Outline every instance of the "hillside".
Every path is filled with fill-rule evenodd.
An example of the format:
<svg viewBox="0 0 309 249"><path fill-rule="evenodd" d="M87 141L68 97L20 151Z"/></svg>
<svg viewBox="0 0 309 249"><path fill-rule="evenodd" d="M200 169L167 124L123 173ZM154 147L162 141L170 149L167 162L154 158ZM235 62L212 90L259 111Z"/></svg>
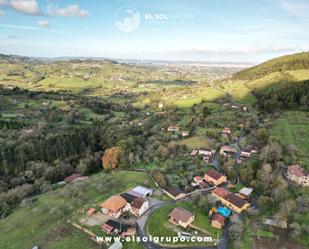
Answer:
<svg viewBox="0 0 309 249"><path fill-rule="evenodd" d="M234 75L234 79L243 80L252 80L260 78L265 76L271 73L277 72L294 70L309 69L309 52L305 52L301 53L298 53L290 55L288 55L280 57L270 60L251 68L243 70L239 72Z"/></svg>

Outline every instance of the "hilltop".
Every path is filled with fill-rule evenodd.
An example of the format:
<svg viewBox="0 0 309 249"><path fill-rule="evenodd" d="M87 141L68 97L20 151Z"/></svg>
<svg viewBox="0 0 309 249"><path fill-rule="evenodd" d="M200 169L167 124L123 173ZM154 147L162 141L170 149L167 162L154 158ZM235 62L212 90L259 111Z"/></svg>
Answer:
<svg viewBox="0 0 309 249"><path fill-rule="evenodd" d="M294 70L309 69L309 52L301 52L303 53L298 53L284 56L273 59L270 60L258 65L251 68L246 69L239 72L234 75L234 79L243 80L252 80L256 79L261 78L272 73L285 71Z"/></svg>

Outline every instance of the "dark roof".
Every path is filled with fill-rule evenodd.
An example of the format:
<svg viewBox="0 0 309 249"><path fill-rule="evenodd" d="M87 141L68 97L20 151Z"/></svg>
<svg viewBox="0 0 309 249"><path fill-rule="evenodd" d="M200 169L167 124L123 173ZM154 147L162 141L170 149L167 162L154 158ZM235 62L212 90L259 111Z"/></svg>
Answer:
<svg viewBox="0 0 309 249"><path fill-rule="evenodd" d="M176 197L181 194L184 193L177 187L169 187L166 191L172 195L172 196Z"/></svg>
<svg viewBox="0 0 309 249"><path fill-rule="evenodd" d="M135 198L132 203L131 206L135 208L140 209L142 206L144 202L144 199L142 198Z"/></svg>
<svg viewBox="0 0 309 249"><path fill-rule="evenodd" d="M232 193L230 193L224 197L223 198L235 206L239 207L237 208L241 208L246 204L248 203L236 195Z"/></svg>
<svg viewBox="0 0 309 249"><path fill-rule="evenodd" d="M177 207L172 210L172 212L168 215L171 217L176 221L178 222L179 221L186 222L193 216L195 216L191 212L185 209L180 207Z"/></svg>
<svg viewBox="0 0 309 249"><path fill-rule="evenodd" d="M129 227L126 225L121 224L118 222L110 219L104 224L106 224L121 232L125 232L127 231Z"/></svg>
<svg viewBox="0 0 309 249"><path fill-rule="evenodd" d="M221 177L223 176L223 175L214 169L210 169L208 170L207 170L205 174L216 180L217 180Z"/></svg>
<svg viewBox="0 0 309 249"><path fill-rule="evenodd" d="M127 202L131 204L134 200L134 199L137 197L128 193L121 193L120 196L124 198Z"/></svg>

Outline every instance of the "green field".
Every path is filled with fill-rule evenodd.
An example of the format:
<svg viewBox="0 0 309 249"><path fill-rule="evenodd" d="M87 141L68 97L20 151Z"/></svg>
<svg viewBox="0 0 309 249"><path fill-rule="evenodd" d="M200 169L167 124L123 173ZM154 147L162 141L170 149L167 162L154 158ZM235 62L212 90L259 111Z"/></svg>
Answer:
<svg viewBox="0 0 309 249"><path fill-rule="evenodd" d="M286 146L292 144L294 144L299 149L301 153L298 159L302 166L309 169L309 142L308 144L309 138L309 112L293 111L286 111L282 117L277 121L274 127L270 130L270 134L278 138L281 143Z"/></svg>
<svg viewBox="0 0 309 249"><path fill-rule="evenodd" d="M34 203L22 208L19 208L6 218L0 220L0 229L1 233L6 235L0 237L0 249L26 249L31 248L35 245L39 245L43 248L63 249L70 248L99 248L84 235L73 227L69 226L66 222L75 212L81 208L89 207L98 202L105 199L114 194L118 193L136 185L145 183L145 181L153 188L153 183L147 174L138 172L119 171L111 174L106 174L102 173L95 175L84 182L68 185L55 191L49 192L38 197ZM113 182L113 186L108 186L108 182Z"/></svg>
<svg viewBox="0 0 309 249"><path fill-rule="evenodd" d="M147 227L146 228L148 233L153 236L178 236L175 232L167 227L165 226L169 223L168 221L169 217L168 216L171 211L176 207L182 207L192 212L195 216L195 220L193 221L193 225L194 225L208 231L207 236L211 236L215 239L221 236L221 230L211 227L207 212L198 208L193 207L190 202L180 202L177 204L171 204L160 208L153 213L150 217L147 223Z"/></svg>
<svg viewBox="0 0 309 249"><path fill-rule="evenodd" d="M206 136L192 136L194 137L187 138L183 140L182 140L178 143L185 145L190 149L201 148L206 148L210 146L210 143Z"/></svg>

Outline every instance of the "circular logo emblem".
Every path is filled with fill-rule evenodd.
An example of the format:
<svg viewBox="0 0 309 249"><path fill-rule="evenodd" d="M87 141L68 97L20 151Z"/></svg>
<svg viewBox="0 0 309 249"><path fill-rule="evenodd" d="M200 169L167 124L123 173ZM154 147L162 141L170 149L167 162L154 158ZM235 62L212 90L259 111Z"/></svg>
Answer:
<svg viewBox="0 0 309 249"><path fill-rule="evenodd" d="M115 15L115 19L114 21L116 26L120 31L125 32L132 32L136 30L139 27L140 23L140 15L138 10L133 7L129 6L124 6L117 10L116 14Z"/></svg>

